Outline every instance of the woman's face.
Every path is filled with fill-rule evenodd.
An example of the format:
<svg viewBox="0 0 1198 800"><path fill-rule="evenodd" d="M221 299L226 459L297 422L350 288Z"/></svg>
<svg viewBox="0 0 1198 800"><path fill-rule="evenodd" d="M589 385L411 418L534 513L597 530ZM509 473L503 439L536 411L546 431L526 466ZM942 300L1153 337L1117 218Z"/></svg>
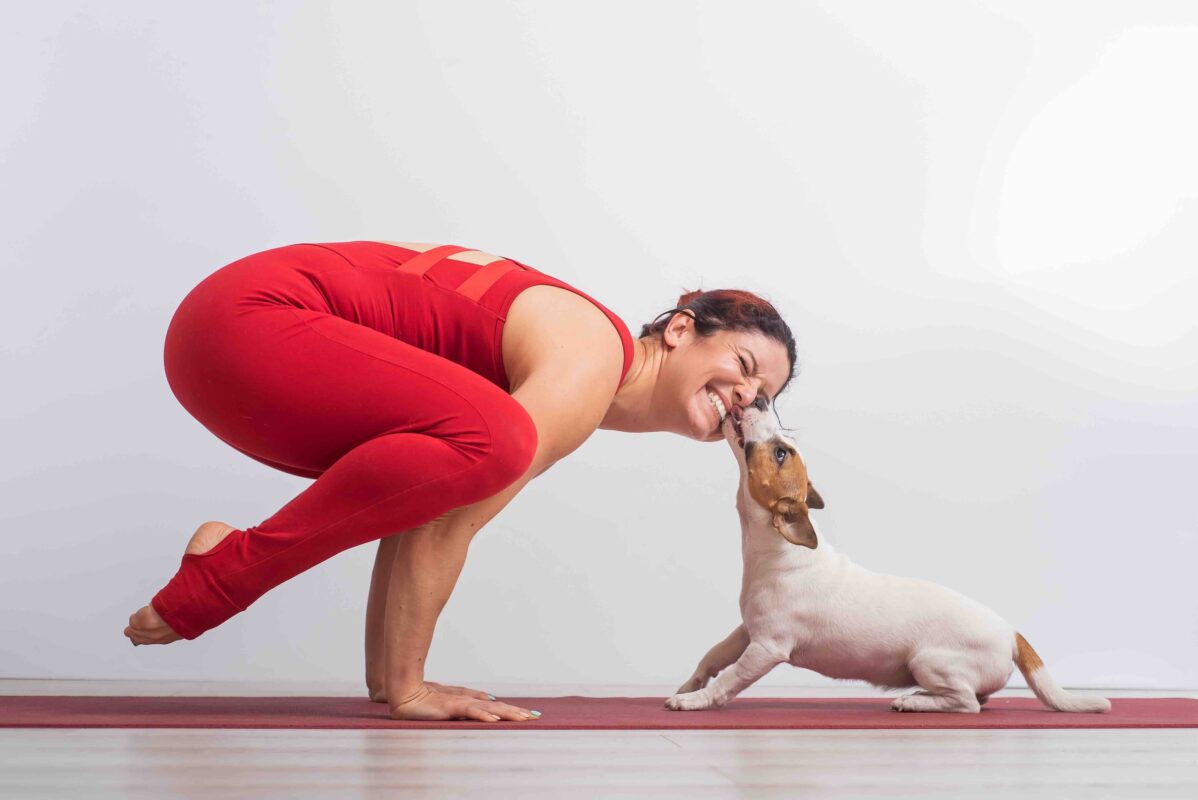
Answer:
<svg viewBox="0 0 1198 800"><path fill-rule="evenodd" d="M711 391L721 398L726 414L735 405L745 409L762 391L771 401L790 375L790 365L786 348L783 344L756 331L734 331L720 330L707 337L696 336L692 319L686 314L676 313L663 333L666 354L656 386L654 403L664 416L664 429L703 441L723 440L718 413L709 397Z"/></svg>

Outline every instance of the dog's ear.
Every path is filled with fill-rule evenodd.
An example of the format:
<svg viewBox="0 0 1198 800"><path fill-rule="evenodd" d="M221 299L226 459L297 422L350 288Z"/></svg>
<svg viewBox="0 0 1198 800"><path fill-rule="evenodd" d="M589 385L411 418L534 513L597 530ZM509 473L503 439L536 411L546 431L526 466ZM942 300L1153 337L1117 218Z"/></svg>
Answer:
<svg viewBox="0 0 1198 800"><path fill-rule="evenodd" d="M810 520L806 506L789 498L782 498L774 505L772 522L775 528L785 539L793 544L815 549L818 545L818 540L812 524Z"/></svg>
<svg viewBox="0 0 1198 800"><path fill-rule="evenodd" d="M808 508L822 509L825 507L824 500L812 484L808 481L808 490L806 502Z"/></svg>

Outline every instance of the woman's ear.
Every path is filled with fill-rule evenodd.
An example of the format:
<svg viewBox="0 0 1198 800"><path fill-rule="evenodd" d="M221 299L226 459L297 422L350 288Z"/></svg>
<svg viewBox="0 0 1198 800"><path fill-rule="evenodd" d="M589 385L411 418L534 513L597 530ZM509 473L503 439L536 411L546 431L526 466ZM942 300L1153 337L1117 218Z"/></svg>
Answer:
<svg viewBox="0 0 1198 800"><path fill-rule="evenodd" d="M823 499L812 484L808 481L808 487L806 505L810 508L822 509L825 507Z"/></svg>
<svg viewBox="0 0 1198 800"><path fill-rule="evenodd" d="M774 527L785 539L793 544L814 549L818 547L818 540L812 524L809 518L807 506L788 498L782 498L774 505L772 521Z"/></svg>
<svg viewBox="0 0 1198 800"><path fill-rule="evenodd" d="M681 311L674 314L662 332L662 342L672 347L677 346L682 336L689 332L694 321L692 314L688 311Z"/></svg>

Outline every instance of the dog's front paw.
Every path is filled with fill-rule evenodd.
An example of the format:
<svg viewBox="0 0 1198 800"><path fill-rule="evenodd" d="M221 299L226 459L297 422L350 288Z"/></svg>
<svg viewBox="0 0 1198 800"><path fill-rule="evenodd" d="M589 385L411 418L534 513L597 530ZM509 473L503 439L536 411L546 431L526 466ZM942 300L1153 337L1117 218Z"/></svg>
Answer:
<svg viewBox="0 0 1198 800"><path fill-rule="evenodd" d="M701 710L711 708L712 704L706 693L702 690L693 692L676 694L669 698L665 703L666 708L674 710Z"/></svg>

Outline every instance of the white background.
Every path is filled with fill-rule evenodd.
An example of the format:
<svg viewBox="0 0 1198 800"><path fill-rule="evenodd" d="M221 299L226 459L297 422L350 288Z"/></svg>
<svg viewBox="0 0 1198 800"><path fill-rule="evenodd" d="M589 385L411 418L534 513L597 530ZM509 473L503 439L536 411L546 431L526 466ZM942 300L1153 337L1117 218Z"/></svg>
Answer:
<svg viewBox="0 0 1198 800"><path fill-rule="evenodd" d="M246 612L192 642L134 649L121 634L128 617L169 579L195 526L211 518L245 528L267 517L310 483L251 461L214 438L173 399L162 371L163 334L178 301L207 274L244 255L292 242L379 239L451 242L516 257L593 294L638 330L690 288L746 287L774 301L798 336L801 374L779 401L828 506L816 519L834 544L871 569L938 580L992 606L1025 633L1063 684L1081 687L1198 687L1198 522L1193 501L1198 453L1198 147L1198 10L1191 3L991 2L854 3L438 2L415 3L26 3L0 34L5 109L0 116L0 265L3 269L0 542L0 677L355 679L363 673L363 620L374 544L343 553L271 591ZM425 677L445 682L682 683L703 653L737 624L740 568L735 462L726 447L671 435L603 432L529 486L476 537L457 588L439 622ZM781 666L762 685L829 685L816 675Z"/></svg>

